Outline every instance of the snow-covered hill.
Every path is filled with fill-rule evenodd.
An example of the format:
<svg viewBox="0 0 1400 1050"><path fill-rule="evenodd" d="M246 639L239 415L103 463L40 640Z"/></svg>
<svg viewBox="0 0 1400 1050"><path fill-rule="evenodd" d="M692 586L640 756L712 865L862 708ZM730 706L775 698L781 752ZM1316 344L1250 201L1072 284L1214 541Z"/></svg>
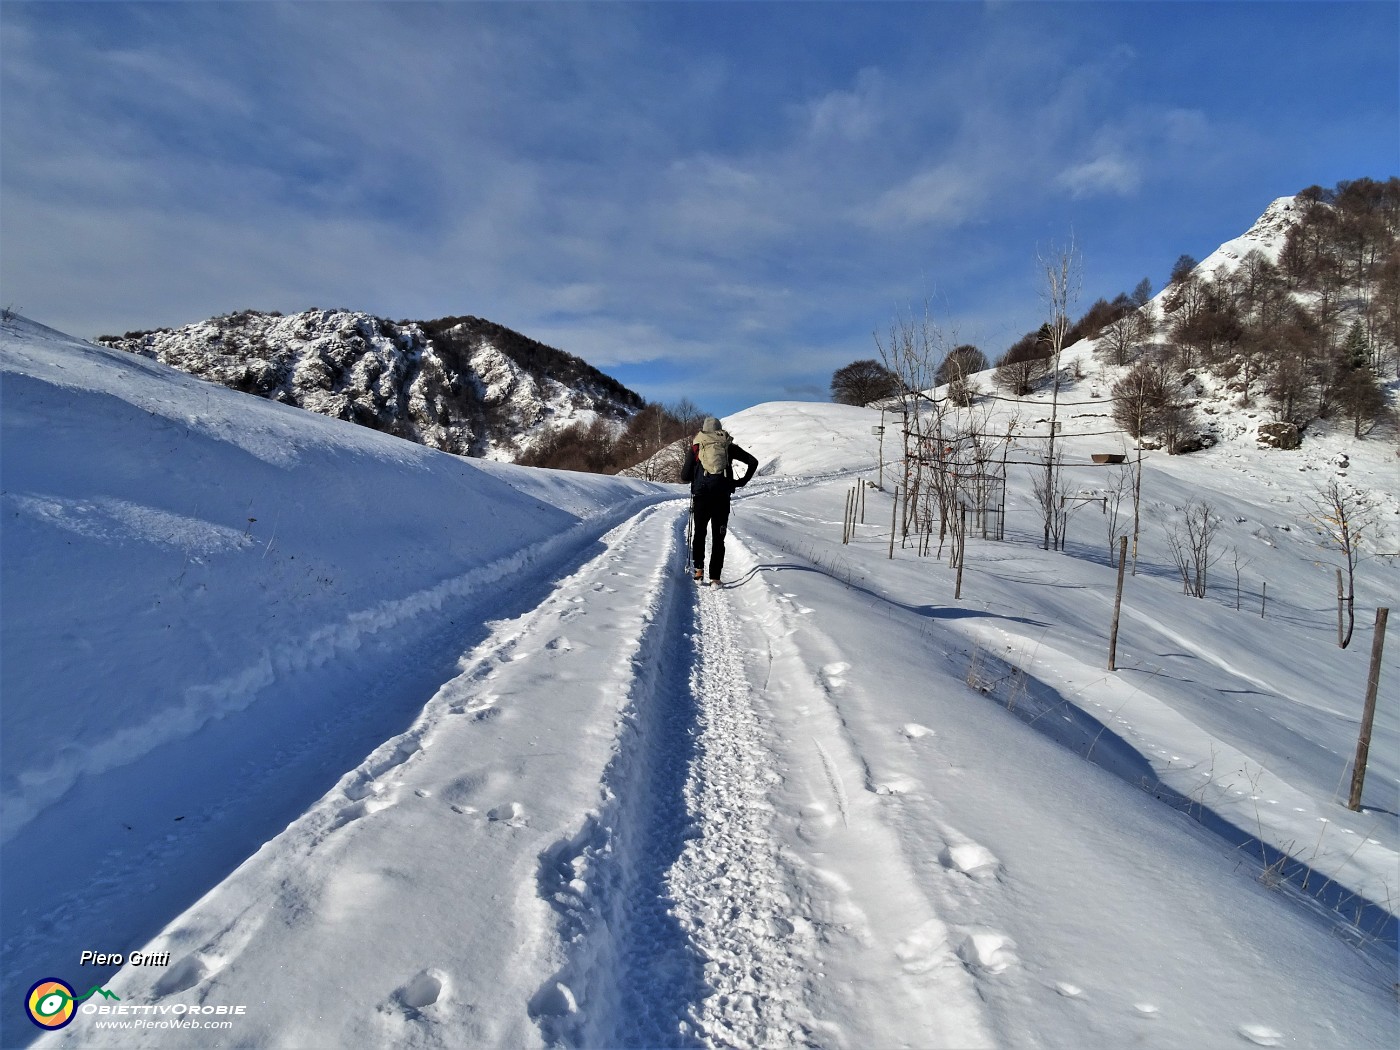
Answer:
<svg viewBox="0 0 1400 1050"><path fill-rule="evenodd" d="M362 425L458 455L511 461L549 432L601 418L622 421L641 407L641 398L583 362L492 323L468 316L431 322L392 322L360 312L315 309L288 316L247 311L177 328L101 338L100 344L139 354L231 388Z"/></svg>
<svg viewBox="0 0 1400 1050"><path fill-rule="evenodd" d="M1115 578L1098 509L1076 512L1065 552L1041 551L1028 468L1010 472L1005 540L970 539L963 574L890 538L890 440L881 477L878 412L815 403L758 406L725 422L762 465L735 505L726 588L698 593L682 572L686 500L679 488L466 460L201 382L145 358L86 345L17 318L0 328L0 644L1 1043L20 1046L41 1033L18 1006L41 978L61 978L82 998L71 1024L42 1041L87 1046L1199 1046L1387 1047L1394 1044L1400 646L1388 645L1362 812L1344 806L1377 608L1400 592L1393 560L1369 559L1359 573L1357 640L1336 648L1333 562L1308 518L1316 481L1340 476L1376 495L1379 543L1396 540L1400 487L1389 447L1316 431L1292 454L1233 439L1190 457L1147 457L1143 554L1126 586L1116 673L1104 662ZM1233 561L1218 566L1205 600L1181 594L1163 529L1192 498L1214 504ZM1088 453L1118 446L1088 409L1064 434L1067 468L1087 492L1104 482ZM845 492L863 484L863 519L842 544ZM1087 375L1064 399L1089 400Z"/></svg>

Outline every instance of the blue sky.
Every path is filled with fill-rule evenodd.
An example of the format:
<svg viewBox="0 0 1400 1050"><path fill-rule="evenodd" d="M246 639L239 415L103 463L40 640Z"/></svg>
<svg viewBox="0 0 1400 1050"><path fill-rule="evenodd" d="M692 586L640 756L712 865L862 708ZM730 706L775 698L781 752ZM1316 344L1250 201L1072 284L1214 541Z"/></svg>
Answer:
<svg viewBox="0 0 1400 1050"><path fill-rule="evenodd" d="M1035 259L1074 240L1084 261L1080 310L1149 278L1159 289L1179 254L1201 257L1245 230L1273 199L1315 184L1400 175L1400 6L1393 2L1235 3L29 3L6 0L0 8L0 289L5 305L79 337L185 323L244 308L350 307L401 320L474 313L581 356L655 401L686 397L719 414L773 399L825 399L834 369L877 353L872 333L927 302L950 340L976 343L993 358L1044 318Z"/></svg>

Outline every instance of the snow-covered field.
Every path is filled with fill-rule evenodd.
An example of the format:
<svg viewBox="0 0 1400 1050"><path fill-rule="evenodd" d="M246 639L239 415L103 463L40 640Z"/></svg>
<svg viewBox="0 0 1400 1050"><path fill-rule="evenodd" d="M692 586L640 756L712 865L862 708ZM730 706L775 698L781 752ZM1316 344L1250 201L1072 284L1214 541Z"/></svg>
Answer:
<svg viewBox="0 0 1400 1050"><path fill-rule="evenodd" d="M1400 893L1400 638L1388 643L1362 812L1344 807L1378 607L1400 594L1396 558L1362 561L1352 645L1336 647L1334 555L1308 523L1311 492L1340 473L1377 508L1379 549L1400 550L1400 477L1393 442L1311 433L1300 452L1259 451L1245 434L1191 457L1149 457L1143 489L1149 512L1137 574L1127 578L1116 672L1105 670L1115 578L1100 512L1086 504L1071 520L1065 552L1043 552L1028 468L1013 469L1005 541L970 540L959 599L948 560L890 543L891 493L867 487L864 523L842 544L845 491L878 478L877 412L825 404L760 405L725 421L762 469L736 500L725 588L700 591L681 573L686 502L679 488L468 461L200 382L138 357L91 347L17 318L2 329L3 459L0 897L0 1043L23 1046L43 1034L25 1015L26 990L45 977L65 980L82 1000L70 1025L43 1040L80 1046L337 1046L1393 1047L1397 1037L1395 897ZM1162 528L1193 498L1214 505L1228 550L1205 600L1183 596ZM1069 463L1121 447L1095 412L1065 436ZM122 954L123 965L79 964L84 951ZM1085 490L1102 482L1101 468L1070 467Z"/></svg>

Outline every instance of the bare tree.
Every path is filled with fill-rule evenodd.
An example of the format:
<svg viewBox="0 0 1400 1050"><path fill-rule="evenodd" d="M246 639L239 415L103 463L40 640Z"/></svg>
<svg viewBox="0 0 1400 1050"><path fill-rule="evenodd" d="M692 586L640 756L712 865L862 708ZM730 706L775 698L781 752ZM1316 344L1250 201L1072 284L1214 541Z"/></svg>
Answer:
<svg viewBox="0 0 1400 1050"><path fill-rule="evenodd" d="M941 385L946 385L946 395L954 404L966 407L973 403L977 395L977 384L971 377L975 373L986 370L991 366L982 351L973 344L964 344L954 348L941 362L935 374L935 381Z"/></svg>
<svg viewBox="0 0 1400 1050"><path fill-rule="evenodd" d="M1232 546L1231 550L1236 581L1236 611L1241 610L1242 571L1251 564L1253 559L1244 558L1240 550Z"/></svg>
<svg viewBox="0 0 1400 1050"><path fill-rule="evenodd" d="M998 358L993 377L994 383L1015 397L1023 397L1031 393L1037 383L1049 372L1050 358L1048 346L1042 344L1035 333L1031 333L1018 341Z"/></svg>
<svg viewBox="0 0 1400 1050"><path fill-rule="evenodd" d="M1138 314L1125 314L1106 325L1101 332L1099 338L1099 346L1110 364L1120 366L1129 365L1138 344L1141 322Z"/></svg>
<svg viewBox="0 0 1400 1050"><path fill-rule="evenodd" d="M1180 521L1166 526L1168 545L1183 582L1183 592L1198 598L1204 598L1207 592L1208 570L1219 558L1219 552L1212 552L1212 546L1220 523L1209 503L1193 501L1187 505Z"/></svg>
<svg viewBox="0 0 1400 1050"><path fill-rule="evenodd" d="M1119 536L1123 534L1120 524L1124 499L1133 497L1136 489L1134 471L1132 465L1124 464L1110 474L1108 484L1103 488L1104 504L1104 512L1111 566L1116 564L1117 544Z"/></svg>
<svg viewBox="0 0 1400 1050"><path fill-rule="evenodd" d="M904 419L904 470L903 479L905 516L903 529L906 536L918 506L918 496L930 487L924 474L933 450L943 445L943 403L934 397L935 376L949 344L934 318L930 304L925 302L923 316L903 315L893 321L886 336L875 335L876 346L885 368L897 378L896 393Z"/></svg>
<svg viewBox="0 0 1400 1050"><path fill-rule="evenodd" d="M1066 500L1068 494L1062 474L1063 456L1062 452L1050 466L1032 477L1032 486L1035 502L1041 511L1045 526L1045 545L1044 550L1059 550L1063 548L1069 513Z"/></svg>
<svg viewBox="0 0 1400 1050"><path fill-rule="evenodd" d="M1344 486L1335 478L1316 490L1312 498L1313 512L1310 517L1322 532L1325 542L1341 553L1344 565L1346 591L1338 597L1342 605L1338 616L1345 615L1345 625L1339 625L1339 647L1346 648L1349 644L1354 626L1354 581L1357 565L1364 552L1363 541L1376 525L1375 511L1362 495Z"/></svg>
<svg viewBox="0 0 1400 1050"><path fill-rule="evenodd" d="M1050 429L1044 469L1046 475L1042 487L1047 494L1059 490L1060 483L1056 476L1060 462L1055 453L1055 441L1058 424L1057 412L1061 379L1060 356L1072 323L1069 314L1070 308L1078 302L1082 278L1082 260L1072 237L1065 249L1056 250L1053 245L1048 253L1037 258L1043 274L1042 296L1049 316L1047 323L1053 381ZM1050 549L1054 511L1042 503L1045 513L1043 549Z"/></svg>

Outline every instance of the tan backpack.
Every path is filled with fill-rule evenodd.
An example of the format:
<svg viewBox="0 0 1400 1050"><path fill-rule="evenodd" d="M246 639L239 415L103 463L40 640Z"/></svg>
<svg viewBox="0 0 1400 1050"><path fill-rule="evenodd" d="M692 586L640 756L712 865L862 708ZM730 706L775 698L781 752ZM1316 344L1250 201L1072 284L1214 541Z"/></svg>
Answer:
<svg viewBox="0 0 1400 1050"><path fill-rule="evenodd" d="M730 436L723 430L708 432L703 431L696 435L697 456L700 466L707 475L726 474L729 462Z"/></svg>

